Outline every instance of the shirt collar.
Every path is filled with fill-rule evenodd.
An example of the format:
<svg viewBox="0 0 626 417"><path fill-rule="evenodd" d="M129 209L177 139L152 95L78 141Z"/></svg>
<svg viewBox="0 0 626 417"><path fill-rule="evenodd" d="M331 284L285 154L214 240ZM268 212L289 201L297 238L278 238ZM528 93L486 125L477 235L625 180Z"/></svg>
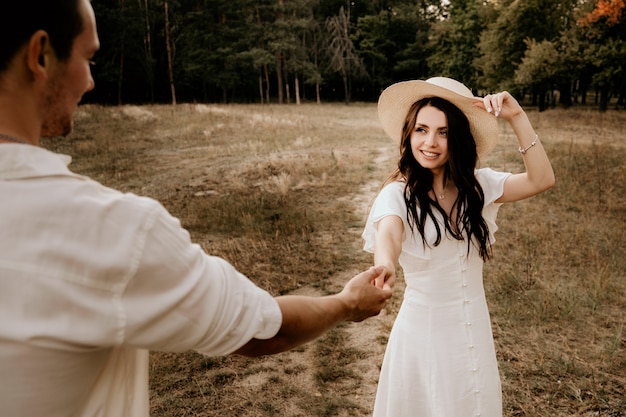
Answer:
<svg viewBox="0 0 626 417"><path fill-rule="evenodd" d="M30 178L57 175L78 176L69 170L68 166L71 161L71 157L63 154L58 154L37 146L17 144L4 143L0 145L0 180L10 180Z"/></svg>

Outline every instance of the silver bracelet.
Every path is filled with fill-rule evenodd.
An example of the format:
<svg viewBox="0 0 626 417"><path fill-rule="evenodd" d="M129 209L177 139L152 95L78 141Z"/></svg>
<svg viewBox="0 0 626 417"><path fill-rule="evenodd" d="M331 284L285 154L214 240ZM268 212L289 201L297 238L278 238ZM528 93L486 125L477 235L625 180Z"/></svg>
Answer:
<svg viewBox="0 0 626 417"><path fill-rule="evenodd" d="M534 139L529 146L525 148L518 148L518 152L523 155L531 148L537 144L538 139L538 135L536 133L535 137L535 141Z"/></svg>

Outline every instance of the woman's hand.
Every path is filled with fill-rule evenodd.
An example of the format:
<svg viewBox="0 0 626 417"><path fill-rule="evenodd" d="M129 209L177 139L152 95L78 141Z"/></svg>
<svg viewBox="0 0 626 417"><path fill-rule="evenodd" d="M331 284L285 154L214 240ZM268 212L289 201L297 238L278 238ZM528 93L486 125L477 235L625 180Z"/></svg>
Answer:
<svg viewBox="0 0 626 417"><path fill-rule="evenodd" d="M523 109L514 97L506 91L504 91L499 93L486 95L482 101L477 101L474 105L484 108L486 111L495 115L495 117L500 117L510 122L515 117L523 113Z"/></svg>
<svg viewBox="0 0 626 417"><path fill-rule="evenodd" d="M386 265L376 266L383 270L372 280L372 284L378 288L382 289L393 288L395 282L396 272L394 267L390 267Z"/></svg>

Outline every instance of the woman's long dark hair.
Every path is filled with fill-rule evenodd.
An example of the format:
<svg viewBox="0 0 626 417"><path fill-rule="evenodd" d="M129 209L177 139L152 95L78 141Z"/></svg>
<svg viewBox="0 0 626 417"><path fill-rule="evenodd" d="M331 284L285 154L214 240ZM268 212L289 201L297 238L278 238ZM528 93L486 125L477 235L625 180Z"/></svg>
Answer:
<svg viewBox="0 0 626 417"><path fill-rule="evenodd" d="M442 237L442 230L432 210L438 210L444 219L444 231L458 241L467 239L469 253L471 243L475 245L481 257L485 261L491 257L488 226L482 216L484 201L484 193L475 176L475 169L478 161L475 141L471 133L468 119L460 109L448 101L438 97L426 97L414 103L409 110L404 124L398 166L387 182L402 179L406 181L404 196L407 207L407 220L413 234L417 231L420 235L424 245L438 246ZM411 146L411 134L414 129L418 112L426 106L431 106L443 111L447 118L448 128L448 148L449 158L445 168L444 181L452 180L458 189L458 195L453 205L450 218L437 201L428 195L433 188L433 175L430 170L421 166L414 157ZM430 217L436 227L437 235L435 242L427 242L425 236L425 223Z"/></svg>

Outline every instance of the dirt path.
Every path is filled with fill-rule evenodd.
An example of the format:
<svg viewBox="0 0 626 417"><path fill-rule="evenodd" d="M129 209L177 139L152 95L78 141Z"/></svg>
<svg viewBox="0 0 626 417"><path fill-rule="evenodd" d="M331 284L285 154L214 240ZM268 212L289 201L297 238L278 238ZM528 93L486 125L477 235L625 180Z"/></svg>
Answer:
<svg viewBox="0 0 626 417"><path fill-rule="evenodd" d="M394 296L385 309L377 316L358 323L347 323L339 326L320 338L300 348L274 356L263 358L261 362L266 371L253 373L244 384L252 393L272 378L280 375L280 383L296 394L288 396L281 402L279 416L303 416L331 415L335 417L368 417L372 412L380 368L384 354L387 338L401 300L403 284L398 282L394 291ZM356 193L348 198L359 218L365 220L368 208L380 186L380 181L388 172L388 158L394 154L391 143L388 147L379 148L375 165L380 168L373 175L376 179L366 184ZM344 271L333 276L323 291L307 285L291 294L319 296L339 291L350 278L361 271L356 269ZM348 231L354 236L354 252L362 251L361 240L362 226L356 226ZM328 369L329 363L342 369ZM331 374L326 381L319 381L327 374Z"/></svg>
<svg viewBox="0 0 626 417"><path fill-rule="evenodd" d="M394 289L394 295L383 311L377 316L358 323L350 323L340 328L347 336L344 343L344 349L356 349L361 353L354 357L347 366L359 381L350 388L343 390L345 398L360 405L359 410L352 410L349 416L354 417L363 417L370 416L373 408L380 369L383 358L388 336L401 301L404 285L400 281ZM395 145L390 141L382 144L377 150L377 155L372 162L375 169L372 176L374 179L364 184L349 200L358 218L363 219L361 226L352 228L348 231L354 235L354 251L363 251L361 236L369 208L381 186L381 182L390 172L390 167L394 165ZM355 270L337 274L331 281L337 291L341 289L347 280L360 271ZM324 343L323 339L315 343Z"/></svg>
<svg viewBox="0 0 626 417"><path fill-rule="evenodd" d="M379 316L364 321L360 323L353 323L345 328L349 336L349 342L364 352L363 357L357 360L351 365L354 371L362 377L362 383L354 394L354 400L359 402L368 411L362 415L370 415L374 402L379 373L389 332L396 314L402 292L400 288L401 284L394 289L394 296ZM375 180L364 185L359 192L351 199L357 214L361 219L366 219L368 209L380 186L380 181ZM379 155L374 162L376 167L385 167L393 153L393 148L390 143L388 147L378 148ZM341 285L348 277L338 277L336 279L336 285ZM350 231L359 238L363 229L354 229ZM382 172L377 177L382 178L389 172ZM356 250L363 250L359 246Z"/></svg>

